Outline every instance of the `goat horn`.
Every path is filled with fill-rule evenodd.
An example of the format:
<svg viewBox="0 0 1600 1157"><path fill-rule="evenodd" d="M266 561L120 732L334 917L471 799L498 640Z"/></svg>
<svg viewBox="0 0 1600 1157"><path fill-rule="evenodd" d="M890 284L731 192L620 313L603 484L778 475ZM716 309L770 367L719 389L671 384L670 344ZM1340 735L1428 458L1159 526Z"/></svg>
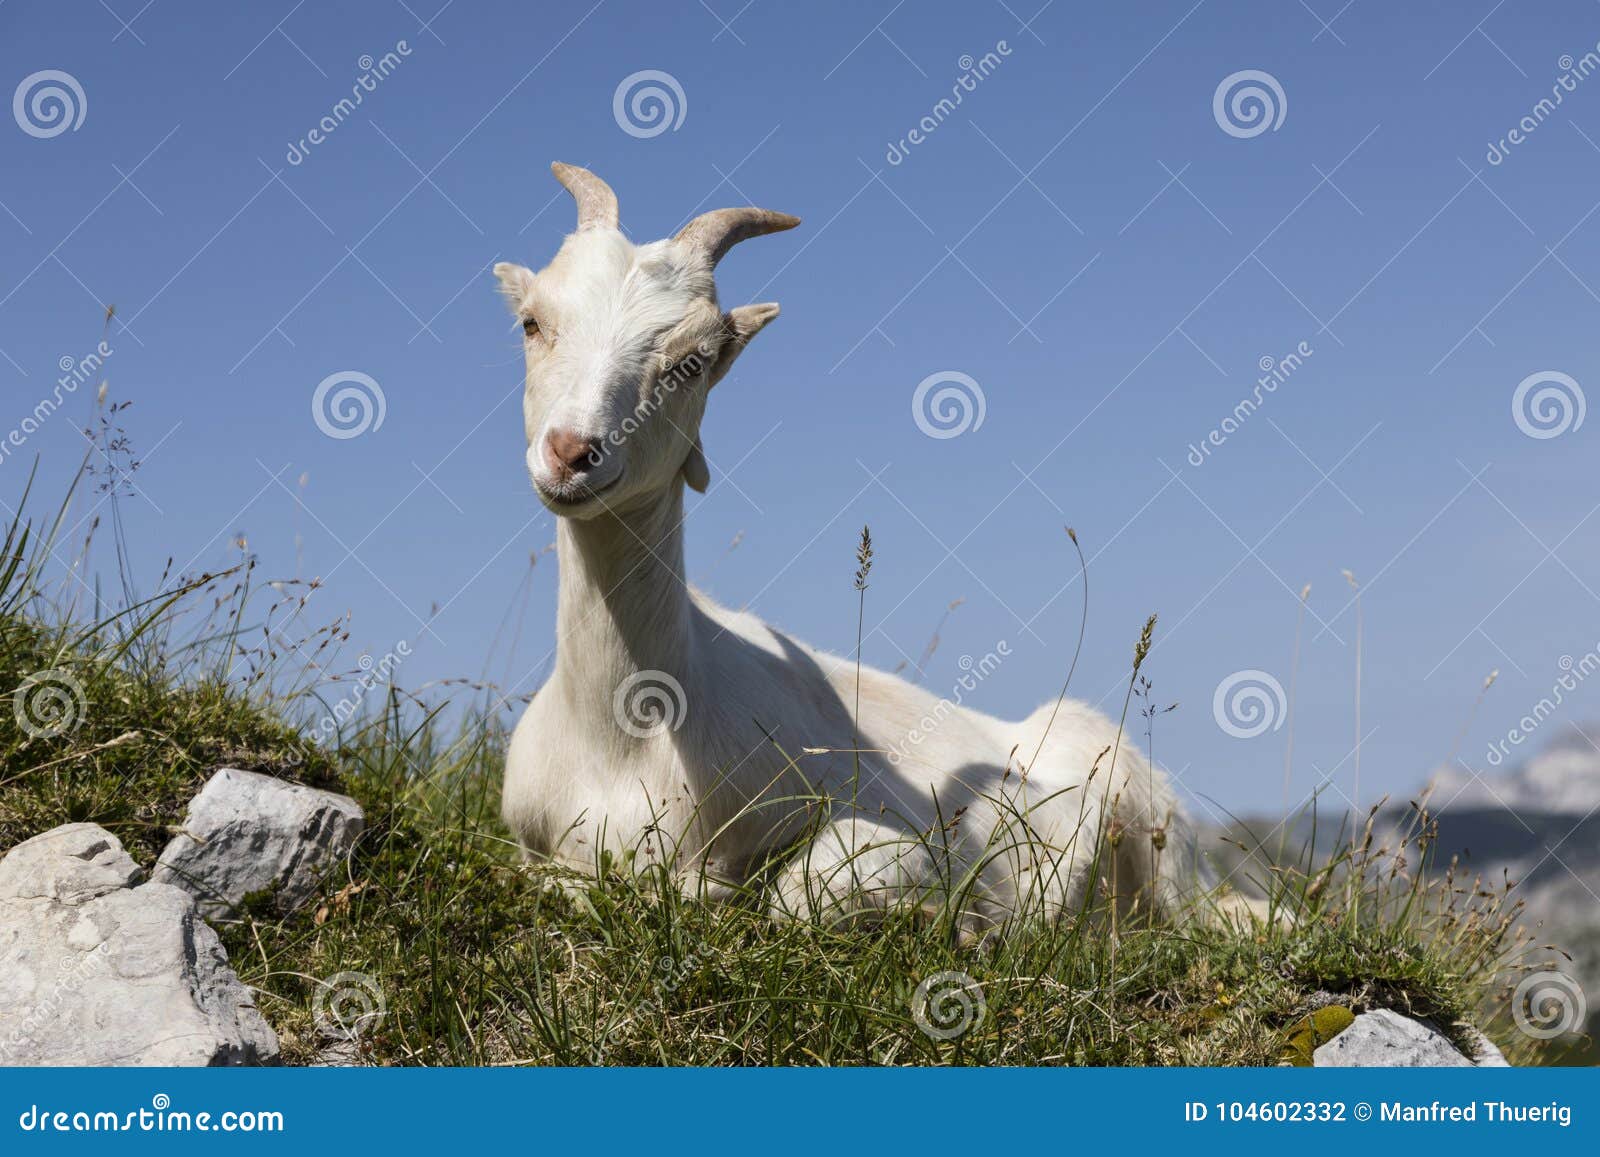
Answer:
<svg viewBox="0 0 1600 1157"><path fill-rule="evenodd" d="M783 213L751 207L718 209L698 216L684 226L675 236L675 240L686 243L706 254L711 265L715 266L735 244L754 237L793 228L801 223L799 218Z"/></svg>
<svg viewBox="0 0 1600 1157"><path fill-rule="evenodd" d="M579 230L595 227L617 228L619 220L618 199L606 182L588 170L560 162L553 162L551 168L553 175L572 195L577 205Z"/></svg>

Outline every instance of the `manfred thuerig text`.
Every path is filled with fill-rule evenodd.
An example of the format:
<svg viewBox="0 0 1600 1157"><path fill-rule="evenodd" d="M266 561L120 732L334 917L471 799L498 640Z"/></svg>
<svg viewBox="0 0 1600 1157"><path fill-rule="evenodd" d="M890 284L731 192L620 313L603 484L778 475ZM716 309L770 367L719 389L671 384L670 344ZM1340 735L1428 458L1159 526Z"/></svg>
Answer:
<svg viewBox="0 0 1600 1157"><path fill-rule="evenodd" d="M1539 1104L1520 1104L1497 1100L1469 1101L1464 1103L1381 1101L1375 1106L1367 1101L1351 1104L1341 1101L1274 1101L1184 1102L1183 1119L1187 1122L1262 1123L1369 1123L1448 1123L1571 1126L1572 1106L1555 1102Z"/></svg>

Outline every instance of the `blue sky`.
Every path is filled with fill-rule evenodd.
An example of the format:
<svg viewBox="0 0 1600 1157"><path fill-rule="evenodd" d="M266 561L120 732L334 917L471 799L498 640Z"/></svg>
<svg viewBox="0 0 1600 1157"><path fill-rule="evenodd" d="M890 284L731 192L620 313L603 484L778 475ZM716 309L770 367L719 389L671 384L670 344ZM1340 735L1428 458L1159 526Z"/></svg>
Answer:
<svg viewBox="0 0 1600 1157"><path fill-rule="evenodd" d="M718 271L725 303L777 299L785 310L714 394L704 433L716 487L689 505L690 578L818 645L845 652L855 640L854 539L865 521L877 542L864 654L883 668L917 658L950 601L961 598L922 681L938 692L1004 639L1012 655L967 701L1016 718L1055 694L1076 633L1081 589L1064 525L1075 526L1090 557L1090 628L1073 690L1116 711L1144 616L1162 615L1148 672L1162 704L1156 750L1190 795L1238 810L1279 804L1288 728L1219 723L1213 697L1238 672L1262 671L1288 687L1300 588L1312 584L1296 691L1294 795L1324 778L1355 795L1357 617L1343 568L1363 583L1361 800L1413 787L1449 751L1487 672L1501 671L1460 751L1472 768L1600 638L1595 456L1600 418L1578 424L1576 402L1600 383L1600 76L1573 77L1600 40L1600 6L1352 3L948 4L444 4L431 0L322 6L8 2L0 10L0 77L9 93L50 69L77 83L71 129L28 105L0 125L0 438L54 390L60 363L95 351L103 303L116 303L105 372L143 462L126 507L137 575L152 587L169 556L196 569L229 565L243 533L267 576L322 576L321 618L351 614L344 666L408 643L401 683L479 675L527 692L549 663L556 567L528 560L554 538L523 471L519 344L486 270L497 260L546 261L574 217L548 162L584 163L612 182L632 237L664 236L696 210L750 202L803 216L801 229L741 246ZM0 499L14 505L33 455L58 480L77 462L94 398L84 389L0 460ZM384 422L354 438L327 437L312 415L317 384L345 371L367 375L383 393ZM912 411L918 384L937 374L967 374L984 419L953 437L928 437ZM1213 98L1228 76L1253 69L1274 80L1272 128L1217 117ZM670 75L671 126L618 121L618 87L646 70ZM1262 363L1304 349L1298 365L1195 466L1195 448L1256 391ZM386 52L396 61L338 126L291 164L289 153ZM1515 420L1518 383L1545 373L1569 407ZM1559 716L1592 716L1597 692L1580 684ZM1535 128L1488 158L1526 116ZM926 116L934 128L890 158ZM1560 105L1535 112L1567 74ZM967 75L959 107L937 109Z"/></svg>

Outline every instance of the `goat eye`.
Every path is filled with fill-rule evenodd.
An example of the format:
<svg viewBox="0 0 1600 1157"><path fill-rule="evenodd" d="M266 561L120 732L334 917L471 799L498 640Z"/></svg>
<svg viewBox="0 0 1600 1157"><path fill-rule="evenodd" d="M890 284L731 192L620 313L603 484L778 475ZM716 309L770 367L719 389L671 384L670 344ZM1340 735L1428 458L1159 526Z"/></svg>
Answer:
<svg viewBox="0 0 1600 1157"><path fill-rule="evenodd" d="M539 322L534 318L530 316L523 318L522 323L525 335L530 337L538 335L540 332Z"/></svg>

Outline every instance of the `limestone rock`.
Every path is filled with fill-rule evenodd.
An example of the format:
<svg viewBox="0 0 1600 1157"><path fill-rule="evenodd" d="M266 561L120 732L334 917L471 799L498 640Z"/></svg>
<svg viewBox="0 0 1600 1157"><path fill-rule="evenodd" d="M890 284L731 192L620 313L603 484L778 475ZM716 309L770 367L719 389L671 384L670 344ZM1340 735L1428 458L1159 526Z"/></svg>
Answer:
<svg viewBox="0 0 1600 1157"><path fill-rule="evenodd" d="M1468 1034L1477 1046L1477 1055L1475 1063L1477 1067L1511 1067L1501 1050L1480 1031L1472 1029Z"/></svg>
<svg viewBox="0 0 1600 1157"><path fill-rule="evenodd" d="M79 823L61 826L17 845L0 862L0 900L50 900L73 905L137 883L143 873L114 836L94 824Z"/></svg>
<svg viewBox="0 0 1600 1157"><path fill-rule="evenodd" d="M1357 1016L1348 1028L1315 1050L1312 1061L1316 1067L1474 1067L1474 1062L1462 1054L1447 1037L1430 1024L1409 1018L1388 1009L1377 1009Z"/></svg>
<svg viewBox="0 0 1600 1157"><path fill-rule="evenodd" d="M113 835L90 823L56 828L15 847L0 863L0 1065L217 1065L274 1063L278 1057L278 1040L255 1006L252 992L238 980L214 931L201 918L189 893L157 882L133 887L141 872Z"/></svg>
<svg viewBox="0 0 1600 1157"><path fill-rule="evenodd" d="M182 888L195 896L204 915L224 918L250 894L272 890L282 911L293 911L315 896L323 874L348 855L365 827L363 810L350 798L246 771L225 768L214 775L191 803L182 831L164 850L152 874L153 880Z"/></svg>

